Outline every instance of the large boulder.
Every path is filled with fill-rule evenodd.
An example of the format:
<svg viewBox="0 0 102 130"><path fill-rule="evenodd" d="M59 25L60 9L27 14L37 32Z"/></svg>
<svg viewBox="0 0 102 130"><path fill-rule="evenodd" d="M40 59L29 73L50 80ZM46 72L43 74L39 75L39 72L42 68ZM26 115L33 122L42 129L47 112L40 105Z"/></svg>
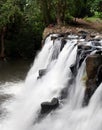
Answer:
<svg viewBox="0 0 102 130"><path fill-rule="evenodd" d="M54 98L50 101L52 102L45 102L41 103L41 114L43 114L51 112L51 111L56 109L59 105L59 101L58 98Z"/></svg>

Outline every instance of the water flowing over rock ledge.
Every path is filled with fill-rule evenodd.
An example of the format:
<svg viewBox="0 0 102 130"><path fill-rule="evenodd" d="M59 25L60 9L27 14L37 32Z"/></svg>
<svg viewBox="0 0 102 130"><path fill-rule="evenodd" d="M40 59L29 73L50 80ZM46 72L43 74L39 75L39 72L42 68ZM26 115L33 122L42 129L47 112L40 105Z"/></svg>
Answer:
<svg viewBox="0 0 102 130"><path fill-rule="evenodd" d="M43 47L36 58L26 78L24 85L23 91L19 92L21 93L16 95L15 94L16 98L13 105L11 102L12 109L10 109L10 115L3 124L0 124L0 130L59 130L102 130L102 71L102 38L98 36L93 36L89 39L87 39L88 32L81 30L77 34L72 32L62 33L53 33L48 35L44 41ZM8 109L9 111L9 106Z"/></svg>
<svg viewBox="0 0 102 130"><path fill-rule="evenodd" d="M77 73L77 72L81 65L84 60L85 60L86 66L86 77L84 77L86 89L85 87L85 93L83 102L83 106L89 105L88 104L91 97L94 93L98 86L101 84L102 80L102 44L102 35L98 33L92 32L92 30L89 32L85 30L84 31L78 28L77 29L72 31L71 29L69 32L69 29L64 29L65 32L63 34L63 27L61 31L60 29L54 30L54 34L53 32L52 34L53 30L49 29L48 30L51 30L47 32L47 28L46 30L45 28L44 34L45 40L44 38L43 45L48 37L50 37L50 41L51 39L53 41L53 45L58 43L55 42L58 41L59 41L59 44L61 44L60 49L61 52L64 47L66 43L67 45L67 40L74 40L74 41L76 40L77 49L77 53L76 62L74 65L70 66L71 71L75 77ZM40 107L43 108L40 110L45 112L45 113L50 110L53 109L53 105L51 108L51 103L47 102L48 103L44 102L44 107ZM39 77L41 77L45 74L46 70L39 70ZM61 97L66 97L67 93L66 94L66 89L63 89L61 95ZM56 57L55 59L59 56L54 56ZM50 31L51 34L49 34ZM50 104L49 106L47 105ZM73 82L72 80L71 82ZM47 111L46 109L47 107ZM48 36L47 34L48 33Z"/></svg>

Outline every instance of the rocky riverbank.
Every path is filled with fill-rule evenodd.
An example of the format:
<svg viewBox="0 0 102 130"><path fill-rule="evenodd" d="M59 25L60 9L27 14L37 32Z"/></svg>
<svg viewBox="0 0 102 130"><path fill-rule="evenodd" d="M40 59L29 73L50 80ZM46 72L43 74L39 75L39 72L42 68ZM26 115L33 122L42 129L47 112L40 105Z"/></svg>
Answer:
<svg viewBox="0 0 102 130"><path fill-rule="evenodd" d="M43 34L43 39L50 33L69 33L67 32L77 33L82 30L85 30L83 31L88 32L89 36L92 35L90 36L97 35L101 35L102 38L102 22L100 21L94 21L94 22L83 20L85 19L77 19L77 22L76 23L72 23L69 25L60 26L54 25L52 24L45 28Z"/></svg>
<svg viewBox="0 0 102 130"><path fill-rule="evenodd" d="M48 34L55 33L70 33L79 34L77 33L83 30L88 33L88 37L86 38L90 38L90 35L92 37L97 36L101 36L102 38L102 32L100 31L98 31L94 29L88 28L79 27L65 26L50 26L46 28L45 27L43 34L43 40Z"/></svg>

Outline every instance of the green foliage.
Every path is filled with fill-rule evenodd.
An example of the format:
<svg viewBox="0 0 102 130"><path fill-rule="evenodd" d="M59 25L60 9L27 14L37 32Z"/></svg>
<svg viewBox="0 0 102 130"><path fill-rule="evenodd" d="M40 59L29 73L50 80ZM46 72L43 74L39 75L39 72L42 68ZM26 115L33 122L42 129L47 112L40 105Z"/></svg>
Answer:
<svg viewBox="0 0 102 130"><path fill-rule="evenodd" d="M15 57L15 56L17 57L19 56L24 58L27 57L34 57L36 50L40 49L41 47L42 32L44 27L42 23L41 11L40 10L37 5L36 7L33 6L37 4L36 1L28 1L28 3L26 3L26 0L2 0L0 3L0 28L6 27L5 44L5 50L6 56Z"/></svg>
<svg viewBox="0 0 102 130"><path fill-rule="evenodd" d="M97 11L97 16L101 18L102 18L102 0L94 0L93 4L92 2L91 10L96 13Z"/></svg>
<svg viewBox="0 0 102 130"><path fill-rule="evenodd" d="M15 4L13 0L7 0L6 2L1 5L0 12L0 27L6 26L8 23L14 23L15 21L19 22L17 21L21 16L22 18L22 12L21 12L19 7L17 7L19 6Z"/></svg>
<svg viewBox="0 0 102 130"><path fill-rule="evenodd" d="M92 16L96 11L98 15L98 17L102 18L102 0L0 0L0 32L4 26L7 30L6 29L5 41L6 39L5 46L5 51L7 55L11 56L15 54L15 55L25 57L33 57L35 54L36 50L40 49L41 45L42 34L44 27L54 23L55 24L62 23L66 23L64 22L70 23L70 19L74 18L72 17L78 18L82 18L86 16Z"/></svg>
<svg viewBox="0 0 102 130"><path fill-rule="evenodd" d="M69 6L70 4L69 9L69 13L76 18L83 18L87 16L92 16L93 14L91 11L91 5L94 0L82 0L84 1L80 0L69 0Z"/></svg>
<svg viewBox="0 0 102 130"><path fill-rule="evenodd" d="M94 0L93 4L92 2L91 10L94 11L102 12L102 0Z"/></svg>

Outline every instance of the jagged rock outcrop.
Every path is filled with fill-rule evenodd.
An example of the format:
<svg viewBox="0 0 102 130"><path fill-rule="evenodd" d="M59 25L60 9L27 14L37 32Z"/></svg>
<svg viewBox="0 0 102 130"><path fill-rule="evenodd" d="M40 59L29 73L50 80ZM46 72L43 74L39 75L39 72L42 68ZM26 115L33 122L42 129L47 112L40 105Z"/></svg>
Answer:
<svg viewBox="0 0 102 130"><path fill-rule="evenodd" d="M54 98L50 101L52 102L45 102L41 103L41 114L45 114L51 112L51 111L56 109L56 107L57 109L59 105L59 101L58 98Z"/></svg>
<svg viewBox="0 0 102 130"><path fill-rule="evenodd" d="M98 68L96 76L96 85L99 86L102 81L102 63Z"/></svg>
<svg viewBox="0 0 102 130"><path fill-rule="evenodd" d="M59 99L57 98L52 98L52 100L51 101L43 102L39 105L41 105L41 109L37 118L34 122L34 124L38 122L42 121L42 119L48 115L51 111L56 110L59 106Z"/></svg>
<svg viewBox="0 0 102 130"><path fill-rule="evenodd" d="M93 54L95 55L91 55L87 57L86 62L86 70L88 78L88 79L92 79L95 78L98 68L102 63L102 55L98 54Z"/></svg>
<svg viewBox="0 0 102 130"><path fill-rule="evenodd" d="M86 57L88 55L89 55L92 50L92 47L87 45L81 44L78 45L77 58L77 68L79 68Z"/></svg>
<svg viewBox="0 0 102 130"><path fill-rule="evenodd" d="M67 42L65 38L64 37L61 41L61 46L60 50L61 52L63 48Z"/></svg>
<svg viewBox="0 0 102 130"><path fill-rule="evenodd" d="M39 70L39 76L36 78L38 79L45 75L47 71L46 69L43 69Z"/></svg>
<svg viewBox="0 0 102 130"><path fill-rule="evenodd" d="M87 77L86 84L86 88L84 100L84 104L87 105L89 101L89 100L95 91L102 81L102 55L100 54L95 54L88 56L86 60L86 69Z"/></svg>

